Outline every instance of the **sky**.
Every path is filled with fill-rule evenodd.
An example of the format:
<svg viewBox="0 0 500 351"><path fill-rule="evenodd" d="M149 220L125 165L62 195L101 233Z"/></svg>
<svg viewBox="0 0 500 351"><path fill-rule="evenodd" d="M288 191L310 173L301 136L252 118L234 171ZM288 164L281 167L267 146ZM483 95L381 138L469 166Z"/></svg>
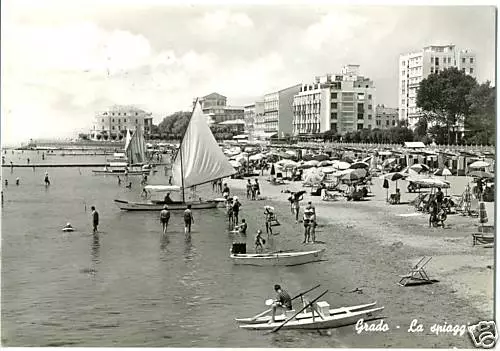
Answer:
<svg viewBox="0 0 500 351"><path fill-rule="evenodd" d="M11 0L2 2L1 35L1 133L3 145L26 142L31 138L69 137L90 130L95 112L114 104L131 104L152 112L156 124L167 115L180 110L189 111L194 97L217 92L227 97L230 105L243 105L252 103L263 95L295 84L312 82L315 76L339 72L344 64L359 64L361 74L374 80L377 90L377 102L397 108L398 76L398 59L400 54L418 50L426 45L454 43L458 48L467 48L476 52L478 81L495 80L495 8L491 6L351 6L321 2L296 2L268 4L247 2L234 5L209 3L185 4L156 0L86 0Z"/></svg>

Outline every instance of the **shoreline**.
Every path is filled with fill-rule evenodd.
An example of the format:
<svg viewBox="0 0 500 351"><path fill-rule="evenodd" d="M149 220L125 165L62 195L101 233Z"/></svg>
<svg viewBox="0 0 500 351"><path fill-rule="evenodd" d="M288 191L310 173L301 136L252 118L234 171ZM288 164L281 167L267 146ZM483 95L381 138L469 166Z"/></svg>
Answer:
<svg viewBox="0 0 500 351"><path fill-rule="evenodd" d="M360 287L365 294L344 294L344 305L377 301L384 307L388 323L409 324L414 317L427 323L473 324L480 320L492 320L494 312L494 250L472 245L471 233L476 231L477 220L455 214L450 216L447 222L449 229L428 228L428 215L417 214L413 207L406 205L390 205L385 202L385 190L381 185L381 180L376 179L371 187L374 196L367 201L349 202L342 200L331 202L320 201L320 197L309 196L309 190L301 204L301 217L304 206L310 200L317 209L319 223L316 236L320 244L302 244L303 227L292 219L286 193L280 191L286 189L294 191L301 189L301 182L289 183L282 186L273 186L266 181L268 175L251 178L258 178L261 185L261 192L265 200L256 201L246 200L245 180L227 179L228 185L240 198L244 205L241 217L245 217L244 209L254 207L254 201L262 208L267 204L274 206L279 220L282 224L279 230L287 234L274 237L288 249L318 248L326 247L325 256L329 263L318 264L318 279L332 276L332 272L343 268L351 274L339 276L336 281L316 281L322 284L342 283L353 288ZM361 341L362 345L356 343L354 347L382 347L387 346L408 347L417 345L447 347L472 347L466 334L462 340L449 336L434 342L410 337L399 330L389 334L376 335L377 342ZM425 269L431 279L439 280L435 284L410 287L402 287L397 284L401 275L405 275L423 256L433 256ZM414 198L417 194L402 193L404 198ZM253 238L254 231L250 230L248 236ZM341 305L332 300L335 306ZM489 216L494 217L490 209ZM404 217L399 214L411 214ZM495 206L490 202L489 208ZM491 217L489 225L494 221Z"/></svg>

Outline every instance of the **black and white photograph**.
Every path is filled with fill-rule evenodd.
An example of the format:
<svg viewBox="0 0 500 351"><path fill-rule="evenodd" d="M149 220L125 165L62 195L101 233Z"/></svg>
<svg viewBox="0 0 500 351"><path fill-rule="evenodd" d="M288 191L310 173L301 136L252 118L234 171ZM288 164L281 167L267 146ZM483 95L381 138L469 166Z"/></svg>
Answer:
<svg viewBox="0 0 500 351"><path fill-rule="evenodd" d="M498 340L496 289L496 177L497 105L496 74L498 9L494 3L354 3L329 1L250 1L86 0L7 0L1 2L1 347L270 348L317 349L321 348L494 349Z"/></svg>

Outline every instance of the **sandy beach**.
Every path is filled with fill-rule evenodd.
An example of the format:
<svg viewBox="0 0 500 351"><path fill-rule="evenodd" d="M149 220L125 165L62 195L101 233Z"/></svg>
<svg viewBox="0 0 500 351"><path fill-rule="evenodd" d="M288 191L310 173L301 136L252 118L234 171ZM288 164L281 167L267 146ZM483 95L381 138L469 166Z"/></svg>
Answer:
<svg viewBox="0 0 500 351"><path fill-rule="evenodd" d="M312 201L318 215L317 244L303 244L303 225L295 223L287 199L290 194L282 193L285 189L295 191L302 189L302 182L292 182L279 186L270 185L267 175L258 177L265 200L255 201L247 200L244 191L246 180L227 179L233 194L238 195L243 202L241 218L245 218L245 208L263 207L267 204L274 206L281 225L269 244L272 249L296 249L316 247L325 247L327 263L318 265L318 277L308 277L312 283L319 283L326 287L333 286L336 278L346 286L337 295L338 299L334 305L344 305L375 301L385 307L384 314L391 330L385 333L361 333L353 346L360 347L472 347L468 333L461 336L433 333L430 328L435 323L442 324L465 325L493 319L494 273L494 249L472 245L472 233L477 231L478 219L454 214L449 216L445 228L428 228L428 215L417 213L413 207L405 203L415 198L418 194L406 192L406 181L398 181L402 196L401 205L389 205L386 201L386 192L380 179L373 179L372 194L365 201L348 202L343 198L337 201L321 201L320 197L309 195L310 187L301 204L301 213L308 201ZM439 280L436 284L404 287L398 286L399 276L408 273L410 268L424 256L433 256L425 268L431 279ZM452 185L447 194L461 195L467 181L466 177L447 177ZM344 265L346 274L339 277L331 276L332 281L314 281L319 277L328 275L330 265L335 265L335 271L339 271L339 265ZM252 237L257 227L265 230L263 217L247 219ZM419 333L409 333L408 328L414 318L424 325L424 331ZM490 225L494 225L494 203L485 203ZM350 293L355 288L361 289L363 293ZM389 193L394 192L394 183L392 183Z"/></svg>

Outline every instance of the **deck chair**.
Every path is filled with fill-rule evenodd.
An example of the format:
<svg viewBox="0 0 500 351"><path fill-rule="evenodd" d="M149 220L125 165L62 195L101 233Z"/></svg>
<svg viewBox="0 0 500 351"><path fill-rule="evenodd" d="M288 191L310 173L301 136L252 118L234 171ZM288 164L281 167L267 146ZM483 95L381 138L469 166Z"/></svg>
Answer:
<svg viewBox="0 0 500 351"><path fill-rule="evenodd" d="M406 286L410 283L429 283L429 284L434 282L428 276L424 269L424 268L433 257L427 257L423 256L415 266L413 266L408 274L400 276L400 280L398 284L402 286Z"/></svg>
<svg viewBox="0 0 500 351"><path fill-rule="evenodd" d="M473 242L473 246L478 245L493 244L494 242L494 235L492 234L478 233L474 233L472 234Z"/></svg>

